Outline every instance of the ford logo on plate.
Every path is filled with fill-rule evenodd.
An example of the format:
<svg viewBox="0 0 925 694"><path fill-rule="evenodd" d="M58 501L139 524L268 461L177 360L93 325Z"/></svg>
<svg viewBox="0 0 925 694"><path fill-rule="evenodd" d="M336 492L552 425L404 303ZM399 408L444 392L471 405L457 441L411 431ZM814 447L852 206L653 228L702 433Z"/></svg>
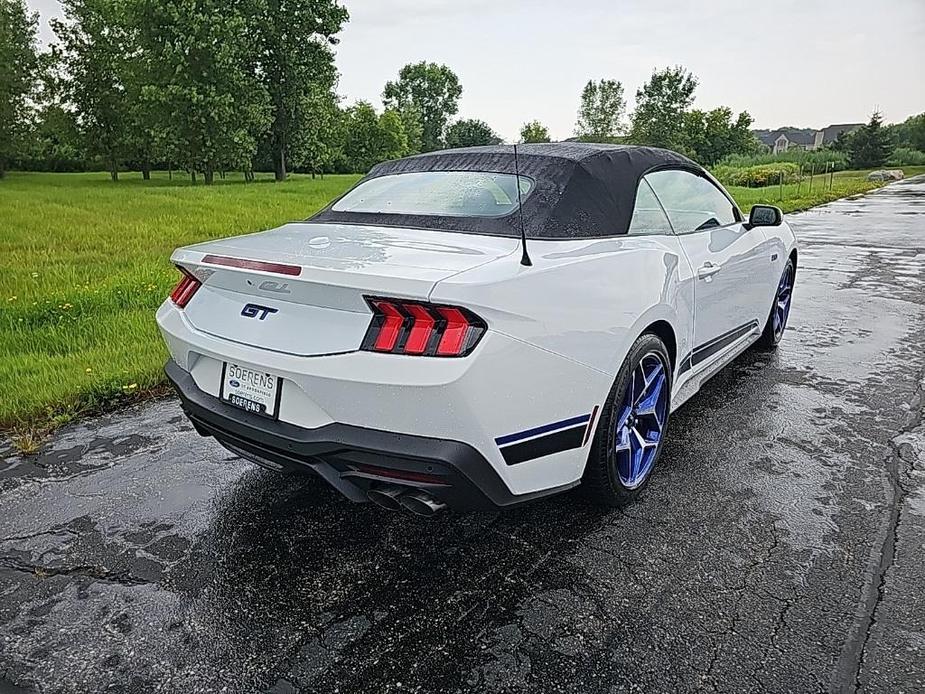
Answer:
<svg viewBox="0 0 925 694"><path fill-rule="evenodd" d="M229 385L232 387L236 388L240 386L240 382L234 379L230 379L232 380L229 380Z"/></svg>

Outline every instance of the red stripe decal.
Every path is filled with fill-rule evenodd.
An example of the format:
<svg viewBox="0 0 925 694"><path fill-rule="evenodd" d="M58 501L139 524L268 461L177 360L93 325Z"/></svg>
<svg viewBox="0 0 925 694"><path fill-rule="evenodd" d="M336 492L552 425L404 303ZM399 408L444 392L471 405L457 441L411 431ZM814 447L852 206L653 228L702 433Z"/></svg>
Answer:
<svg viewBox="0 0 925 694"><path fill-rule="evenodd" d="M582 446L586 445L590 437L596 418L599 407L598 405L595 405L592 411L583 441Z"/></svg>
<svg viewBox="0 0 925 694"><path fill-rule="evenodd" d="M302 268L299 266L253 260L223 256L213 255L206 255L201 262L205 263L236 268L254 270L278 274L293 276L299 276L301 272Z"/></svg>

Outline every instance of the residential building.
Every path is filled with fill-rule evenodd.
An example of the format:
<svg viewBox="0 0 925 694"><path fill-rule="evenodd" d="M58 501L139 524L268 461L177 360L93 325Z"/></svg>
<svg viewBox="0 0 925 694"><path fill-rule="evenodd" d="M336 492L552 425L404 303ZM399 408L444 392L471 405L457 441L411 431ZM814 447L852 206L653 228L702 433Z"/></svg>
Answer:
<svg viewBox="0 0 925 694"><path fill-rule="evenodd" d="M854 124L833 124L819 130L786 127L773 130L759 130L753 131L758 139L770 149L772 153L776 154L796 148L806 150L814 150L831 144L843 133L852 132L864 124L858 123Z"/></svg>

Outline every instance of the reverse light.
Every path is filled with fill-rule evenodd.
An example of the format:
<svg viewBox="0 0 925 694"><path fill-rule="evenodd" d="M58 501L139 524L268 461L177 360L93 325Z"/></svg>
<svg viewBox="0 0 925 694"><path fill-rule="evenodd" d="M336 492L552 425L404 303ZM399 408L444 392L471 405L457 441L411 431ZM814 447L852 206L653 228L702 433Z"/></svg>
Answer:
<svg viewBox="0 0 925 694"><path fill-rule="evenodd" d="M187 305L201 285L201 282L187 270L177 265L177 269L182 273L182 277L171 293L169 298L178 308L183 308Z"/></svg>
<svg viewBox="0 0 925 694"><path fill-rule="evenodd" d="M373 312L373 317L360 349L369 351L420 356L455 357L465 356L471 352L487 329L485 322L469 310L458 307L395 299L365 297Z"/></svg>

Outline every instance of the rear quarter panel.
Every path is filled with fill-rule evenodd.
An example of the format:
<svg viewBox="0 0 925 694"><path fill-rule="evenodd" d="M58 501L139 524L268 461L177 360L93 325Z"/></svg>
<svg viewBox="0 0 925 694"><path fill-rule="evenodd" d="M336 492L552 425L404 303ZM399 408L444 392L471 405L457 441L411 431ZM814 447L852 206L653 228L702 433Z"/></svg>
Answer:
<svg viewBox="0 0 925 694"><path fill-rule="evenodd" d="M522 266L514 255L459 274L437 283L431 295L431 300L465 305L484 317L492 329L597 370L609 377L603 380L605 394L630 347L648 325L662 319L674 328L678 355L686 354L691 349L693 308L693 275L675 237L654 235L571 241L527 241L533 266Z"/></svg>

